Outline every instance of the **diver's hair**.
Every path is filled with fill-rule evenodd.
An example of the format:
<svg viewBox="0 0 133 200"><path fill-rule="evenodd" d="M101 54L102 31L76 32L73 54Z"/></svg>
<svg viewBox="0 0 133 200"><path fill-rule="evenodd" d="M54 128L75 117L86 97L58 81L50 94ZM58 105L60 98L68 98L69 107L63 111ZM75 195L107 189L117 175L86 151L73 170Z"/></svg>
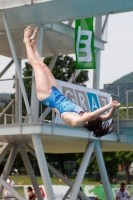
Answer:
<svg viewBox="0 0 133 200"><path fill-rule="evenodd" d="M103 122L102 123L102 118L100 117L97 118L93 120L87 122L89 123L87 123L83 126L90 131L93 131L95 137L99 137L98 138L111 133L113 130L113 119L111 123L107 122L109 121Z"/></svg>

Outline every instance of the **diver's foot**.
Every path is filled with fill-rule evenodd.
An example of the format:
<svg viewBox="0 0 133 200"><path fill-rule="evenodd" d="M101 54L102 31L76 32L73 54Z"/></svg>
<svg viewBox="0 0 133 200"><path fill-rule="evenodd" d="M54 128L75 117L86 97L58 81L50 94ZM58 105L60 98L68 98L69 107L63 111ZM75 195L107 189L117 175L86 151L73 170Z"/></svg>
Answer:
<svg viewBox="0 0 133 200"><path fill-rule="evenodd" d="M37 44L36 43L38 30L38 27L36 27L34 31L32 36L30 37L30 41L31 45Z"/></svg>
<svg viewBox="0 0 133 200"><path fill-rule="evenodd" d="M24 37L23 42L26 43L30 41L31 30L31 26L27 27L24 31Z"/></svg>

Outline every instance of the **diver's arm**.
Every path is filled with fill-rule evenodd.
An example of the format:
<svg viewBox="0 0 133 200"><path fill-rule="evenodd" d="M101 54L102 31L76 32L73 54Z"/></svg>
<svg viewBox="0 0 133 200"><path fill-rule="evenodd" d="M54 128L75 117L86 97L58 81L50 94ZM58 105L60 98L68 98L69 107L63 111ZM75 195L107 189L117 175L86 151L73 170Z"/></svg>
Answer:
<svg viewBox="0 0 133 200"><path fill-rule="evenodd" d="M117 108L111 108L109 112L107 114L99 116L103 119L101 120L104 121L111 119L114 115Z"/></svg>

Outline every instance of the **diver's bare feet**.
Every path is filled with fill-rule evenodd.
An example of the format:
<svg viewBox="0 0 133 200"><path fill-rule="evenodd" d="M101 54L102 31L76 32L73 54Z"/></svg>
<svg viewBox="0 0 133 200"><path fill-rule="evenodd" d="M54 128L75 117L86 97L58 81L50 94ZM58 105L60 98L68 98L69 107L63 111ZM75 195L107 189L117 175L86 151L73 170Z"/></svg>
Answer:
<svg viewBox="0 0 133 200"><path fill-rule="evenodd" d="M32 36L30 37L30 41L31 45L37 44L36 43L38 30L38 27L36 27L34 31Z"/></svg>
<svg viewBox="0 0 133 200"><path fill-rule="evenodd" d="M24 31L24 37L23 42L25 43L30 42L31 28L31 26L27 27Z"/></svg>

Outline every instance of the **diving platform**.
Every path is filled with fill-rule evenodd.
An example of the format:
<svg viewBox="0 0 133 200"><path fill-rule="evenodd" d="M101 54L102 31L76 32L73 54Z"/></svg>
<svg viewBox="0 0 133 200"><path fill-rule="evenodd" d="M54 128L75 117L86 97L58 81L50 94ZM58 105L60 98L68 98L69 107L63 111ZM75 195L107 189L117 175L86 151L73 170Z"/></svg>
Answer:
<svg viewBox="0 0 133 200"><path fill-rule="evenodd" d="M91 132L86 131L85 128L77 127L71 128L73 127L62 125L55 125L47 123L29 123L25 124L23 123L21 124L6 125L1 125L0 128L2 135L0 135L0 141L2 141L6 143L16 143L14 144L26 143L33 148L33 144L31 139L31 135L39 135L41 139L45 153L74 153L85 152L86 147L88 142L95 140L101 141L100 142L101 148L103 152L106 152L111 151L109 152L118 151L132 151L133 149L133 123L131 123L131 126L127 128L120 127L120 133L112 132L111 134L104 136L99 139L93 136L93 133ZM126 120L127 122L125 123L130 123Z"/></svg>

